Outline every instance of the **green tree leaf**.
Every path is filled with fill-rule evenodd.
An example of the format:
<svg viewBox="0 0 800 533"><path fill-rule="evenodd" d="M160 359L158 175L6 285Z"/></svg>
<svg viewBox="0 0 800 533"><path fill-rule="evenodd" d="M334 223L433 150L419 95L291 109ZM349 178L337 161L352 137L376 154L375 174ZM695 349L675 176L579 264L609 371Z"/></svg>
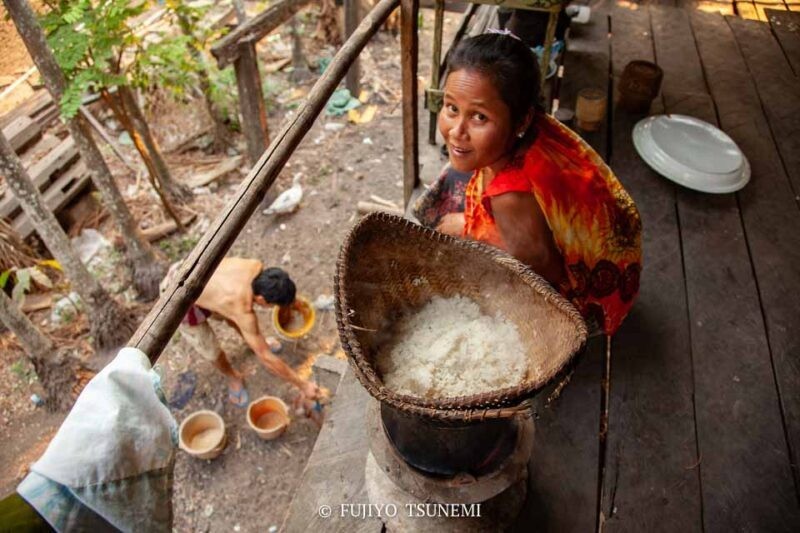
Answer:
<svg viewBox="0 0 800 533"><path fill-rule="evenodd" d="M14 269L9 269L0 273L0 289L4 289L13 270Z"/></svg>
<svg viewBox="0 0 800 533"><path fill-rule="evenodd" d="M30 290L31 284L31 276L28 268L24 269L18 269L15 273L16 282L12 292L12 298L16 303L21 304L24 299L25 294Z"/></svg>

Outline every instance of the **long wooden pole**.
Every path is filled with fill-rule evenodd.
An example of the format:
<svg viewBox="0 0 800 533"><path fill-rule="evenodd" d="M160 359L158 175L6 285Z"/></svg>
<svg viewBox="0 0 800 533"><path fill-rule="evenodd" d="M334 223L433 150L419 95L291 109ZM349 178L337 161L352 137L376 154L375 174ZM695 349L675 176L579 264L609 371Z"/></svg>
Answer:
<svg viewBox="0 0 800 533"><path fill-rule="evenodd" d="M310 128L355 59L391 13L399 5L399 0L382 0L366 16L353 34L344 44L334 58L329 67L313 87L306 102L293 119L284 126L242 183L235 198L229 202L182 264L176 277L142 322L128 344L146 353L152 362L156 361L191 304L198 297L206 283L257 207L263 196L273 183L287 161Z"/></svg>
<svg viewBox="0 0 800 533"><path fill-rule="evenodd" d="M401 0L401 51L403 132L404 166L404 207L408 206L414 190L419 184L418 125L418 84L417 80L418 58L418 24L419 0Z"/></svg>
<svg viewBox="0 0 800 533"><path fill-rule="evenodd" d="M440 85L440 70L438 66L441 62L443 31L444 0L436 0L435 7L434 34L433 51L431 67L431 89L439 90ZM429 117L429 144L436 144L437 117L439 109L434 107L429 103L430 116Z"/></svg>
<svg viewBox="0 0 800 533"><path fill-rule="evenodd" d="M345 37L349 38L358 25L360 8L360 0L344 0L344 15ZM360 91L360 61L356 58L349 70L346 77L346 87L354 98L358 98Z"/></svg>

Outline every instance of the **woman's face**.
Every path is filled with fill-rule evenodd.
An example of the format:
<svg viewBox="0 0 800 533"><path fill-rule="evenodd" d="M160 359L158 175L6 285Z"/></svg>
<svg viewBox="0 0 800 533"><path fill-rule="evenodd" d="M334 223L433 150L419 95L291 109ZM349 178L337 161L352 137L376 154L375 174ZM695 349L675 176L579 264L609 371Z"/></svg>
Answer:
<svg viewBox="0 0 800 533"><path fill-rule="evenodd" d="M492 83L489 78L476 71L464 69L449 73L445 83L443 107L438 116L438 126L448 148L450 164L457 170L466 172L485 167L489 167L496 171L505 166L516 134L512 130L512 122L509 109Z"/></svg>

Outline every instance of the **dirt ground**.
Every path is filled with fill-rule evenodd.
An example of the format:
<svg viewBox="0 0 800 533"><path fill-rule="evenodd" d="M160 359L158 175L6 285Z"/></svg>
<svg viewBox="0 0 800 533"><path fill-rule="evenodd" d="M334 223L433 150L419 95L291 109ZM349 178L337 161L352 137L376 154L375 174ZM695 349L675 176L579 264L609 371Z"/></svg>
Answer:
<svg viewBox="0 0 800 533"><path fill-rule="evenodd" d="M358 217L355 204L373 194L402 205L402 123L400 99L399 37L380 31L362 55L362 85L370 92L369 103L378 106L374 120L364 124L348 124L346 117L320 116L284 169L276 185L281 190L290 186L293 175L300 173L305 196L297 213L277 217L254 214L228 255L252 257L287 270L297 283L298 291L312 300L331 295L335 262L342 239ZM198 360L177 333L159 360L168 399L174 398L182 372L196 375L196 388L186 407L171 410L178 422L196 409L212 409L220 413L227 425L228 445L222 456L212 461L200 461L178 451L175 473L174 515L176 531L271 531L271 526L280 526L319 430L311 420L295 417L288 431L276 441L262 441L247 427L244 410L227 403L224 377L208 364ZM39 389L31 370L15 341L7 334L0 336L0 425L0 489L4 495L13 489L50 440L64 415L47 413L33 404L29 397ZM234 197L246 166L232 172L197 192L189 207L198 217L186 234L175 234L158 245L174 261L186 255L220 209ZM244 371L251 400L265 393L292 400L292 388L266 371L228 325L211 321L234 366ZM313 359L321 353L342 357L332 311L320 311L312 334L297 343L286 343L283 358L304 375L310 375ZM275 135L284 119L300 104L317 75L304 84L291 83L287 70L266 75L270 130ZM149 225L165 220L144 178L129 171L108 151L107 158L131 207L141 221ZM175 116L162 110L151 114L151 126L163 144L180 144L181 133L188 139L203 120L195 117L198 103L173 112L193 122L175 122ZM125 299L143 316L149 305L135 304L119 253L111 251L99 276L114 293ZM208 156L199 151L168 154L168 162L178 178L185 180L203 169L202 161L212 164L236 153ZM421 175L430 181L443 163L436 149L427 145L428 112L420 107ZM433 11L423 10L420 58L420 92L429 75ZM312 65L334 52L309 38L315 21L310 16L304 25L304 48ZM264 64L287 46L288 37L269 38L259 50ZM462 15L446 14L445 43L449 41ZM47 310L33 315L34 322L51 332ZM258 313L263 330L272 334L268 314ZM100 230L113 241L113 230L106 219ZM138 160L132 148L124 147L132 161ZM238 151L244 152L243 140L238 138ZM114 123L105 122L113 133Z"/></svg>
<svg viewBox="0 0 800 533"><path fill-rule="evenodd" d="M0 5L0 43L2 43L2 54L0 54L0 90L11 84L33 66L33 62L23 44L11 20L7 16L4 5ZM0 101L0 115L5 114L31 96L33 92L32 84L40 84L38 74L28 78L28 82L20 84ZM42 2L33 0L32 4L37 11Z"/></svg>

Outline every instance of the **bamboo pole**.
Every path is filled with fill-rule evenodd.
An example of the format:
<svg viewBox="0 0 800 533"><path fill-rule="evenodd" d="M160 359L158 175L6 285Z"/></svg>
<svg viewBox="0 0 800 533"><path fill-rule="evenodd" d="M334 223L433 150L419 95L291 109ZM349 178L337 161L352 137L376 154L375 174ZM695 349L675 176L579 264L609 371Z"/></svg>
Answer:
<svg viewBox="0 0 800 533"><path fill-rule="evenodd" d="M326 71L313 87L303 107L281 130L242 183L237 194L222 211L180 267L175 278L142 322L128 344L146 353L152 362L156 361L191 304L198 297L206 283L257 207L259 203L315 120L355 59L370 39L399 4L399 0L382 0L367 15L350 38L344 43Z"/></svg>
<svg viewBox="0 0 800 533"><path fill-rule="evenodd" d="M419 186L418 121L418 83L417 78L419 42L418 29L419 0L401 0L401 58L403 102L402 100L403 122L404 179L404 207L408 206L415 188Z"/></svg>
<svg viewBox="0 0 800 533"><path fill-rule="evenodd" d="M360 0L344 0L344 16L345 38L349 38L358 25L359 20ZM356 58L349 70L346 77L346 86L353 98L358 98L360 91L360 78L361 76L359 60Z"/></svg>
<svg viewBox="0 0 800 533"><path fill-rule="evenodd" d="M441 62L443 31L444 0L436 0L435 5L435 11L433 53L431 71L431 81L430 88L434 90L438 90L440 86L440 70L438 66ZM434 106L429 101L428 104L430 113L429 120L429 144L436 145L437 116L439 111L438 106Z"/></svg>

